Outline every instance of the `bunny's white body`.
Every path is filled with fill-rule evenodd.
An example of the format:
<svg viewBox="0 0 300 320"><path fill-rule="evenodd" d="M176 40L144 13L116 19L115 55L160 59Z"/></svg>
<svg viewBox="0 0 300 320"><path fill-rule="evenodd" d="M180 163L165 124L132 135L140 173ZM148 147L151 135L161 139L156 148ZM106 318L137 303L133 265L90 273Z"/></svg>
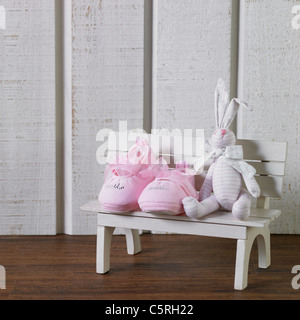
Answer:
<svg viewBox="0 0 300 320"><path fill-rule="evenodd" d="M250 214L251 198L250 194L242 188L243 177L247 187L252 196L259 197L260 193L260 189L253 175L247 176L242 176L240 172L226 162L224 156L226 148L234 146L236 142L236 138L234 134L229 128L237 112L240 105L248 107L245 103L239 100L235 99L229 104L228 99L229 96L225 88L224 82L220 80L217 87L215 97L216 120L217 128L211 139L211 144L217 155L209 170L199 195L199 202L193 198L187 198L182 201L185 209L186 214L192 218L200 218L221 209L231 211L236 218L240 220L247 220Z"/></svg>
<svg viewBox="0 0 300 320"><path fill-rule="evenodd" d="M237 201L240 195L242 186L242 179L241 174L234 169L223 161L224 160L220 158L215 161L214 171L212 173L213 182L212 180L212 191L221 207L229 211L231 211L235 202ZM230 184L227 182L230 181Z"/></svg>

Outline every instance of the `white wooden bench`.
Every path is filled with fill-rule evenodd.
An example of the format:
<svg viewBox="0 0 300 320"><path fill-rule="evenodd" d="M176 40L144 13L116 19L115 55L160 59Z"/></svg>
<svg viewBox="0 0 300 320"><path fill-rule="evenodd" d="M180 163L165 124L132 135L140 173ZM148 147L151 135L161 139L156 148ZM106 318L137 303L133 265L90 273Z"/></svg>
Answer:
<svg viewBox="0 0 300 320"><path fill-rule="evenodd" d="M261 197L257 201L257 207L252 209L250 220L244 222L236 220L230 212L217 212L199 220L193 220L185 216L177 217L139 212L116 214L104 213L97 200L80 207L82 211L98 213L97 248L97 273L104 274L110 270L110 249L113 233L116 228L124 228L127 242L128 254L133 255L141 252L141 247L139 230L153 231L189 235L228 238L237 240L237 247L235 280L234 289L243 290L248 286L248 274L249 260L253 243L257 238L259 257L259 268L268 269L271 263L270 232L269 225L282 214L280 210L270 209L270 198L281 198L287 153L287 143L281 142L238 140L237 145L242 145L244 150L244 158L252 164L257 170L257 180L262 190ZM171 137L171 145L163 142L159 148L159 155L173 162L179 156L175 154L173 145L177 140ZM118 147L116 141L109 141L109 153L117 151ZM202 177L198 175L196 183L200 191ZM156 137L157 141L167 141L164 139ZM191 154L186 156L190 160ZM164 150L167 145L167 152Z"/></svg>

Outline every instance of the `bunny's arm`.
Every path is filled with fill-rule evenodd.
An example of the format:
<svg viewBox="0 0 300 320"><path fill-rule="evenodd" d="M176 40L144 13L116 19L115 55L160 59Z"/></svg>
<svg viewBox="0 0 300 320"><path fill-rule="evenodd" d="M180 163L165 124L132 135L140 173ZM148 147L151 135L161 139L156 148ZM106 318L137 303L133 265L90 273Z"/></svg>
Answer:
<svg viewBox="0 0 300 320"><path fill-rule="evenodd" d="M212 192L213 192L213 174L216 164L217 163L213 162L209 169L206 177L203 184L199 194L199 201L201 202L206 199L210 197Z"/></svg>
<svg viewBox="0 0 300 320"><path fill-rule="evenodd" d="M248 178L244 177L245 184L250 194L255 198L259 198L261 194L261 190L260 187L257 182L255 178L255 177Z"/></svg>

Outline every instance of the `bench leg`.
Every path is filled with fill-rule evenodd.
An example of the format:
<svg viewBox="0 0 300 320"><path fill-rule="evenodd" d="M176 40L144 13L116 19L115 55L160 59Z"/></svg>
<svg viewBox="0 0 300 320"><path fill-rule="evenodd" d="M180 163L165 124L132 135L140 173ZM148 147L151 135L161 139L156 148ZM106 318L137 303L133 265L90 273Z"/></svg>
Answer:
<svg viewBox="0 0 300 320"><path fill-rule="evenodd" d="M270 267L271 263L271 249L270 232L269 228L265 228L261 234L257 237L258 244L259 262L259 268L263 269L267 269Z"/></svg>
<svg viewBox="0 0 300 320"><path fill-rule="evenodd" d="M253 243L254 242L252 242L248 240L238 240L237 249L236 265L235 278L235 282L234 289L237 290L245 290L248 285L248 275L249 263L250 255Z"/></svg>
<svg viewBox="0 0 300 320"><path fill-rule="evenodd" d="M141 252L141 245L139 232L138 230L124 229L125 231L127 246L127 251L129 255L135 255Z"/></svg>
<svg viewBox="0 0 300 320"><path fill-rule="evenodd" d="M237 249L236 265L235 280L235 290L244 290L248 285L248 280L249 262L252 248L254 242L257 237L258 241L259 265L259 268L267 269L271 265L270 253L270 231L268 227L264 228L248 228L248 240L238 240Z"/></svg>
<svg viewBox="0 0 300 320"><path fill-rule="evenodd" d="M100 226L98 226L97 235L97 273L100 274L104 274L110 271L110 251L112 238L115 228Z"/></svg>

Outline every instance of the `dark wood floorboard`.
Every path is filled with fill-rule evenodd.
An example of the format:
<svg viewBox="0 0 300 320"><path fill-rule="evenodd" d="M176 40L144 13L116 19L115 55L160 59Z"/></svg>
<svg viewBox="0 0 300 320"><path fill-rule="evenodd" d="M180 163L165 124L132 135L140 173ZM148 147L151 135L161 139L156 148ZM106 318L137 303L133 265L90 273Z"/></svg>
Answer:
<svg viewBox="0 0 300 320"><path fill-rule="evenodd" d="M6 268L7 278L7 290L0 290L0 300L33 299L79 300L84 299L119 300L172 300L245 299L300 300L300 290L296 291L292 288L291 283L294 276L290 273L294 265L300 265L300 236L272 236L272 267L267 270L258 270L257 248L255 244L251 258L249 274L249 286L247 290L239 292L233 290L235 263L236 242L231 240L173 235L142 235L142 242L143 252L136 256L127 256L125 238L121 236L115 236L112 243L111 272L105 275L96 275L95 268L96 236L19 237L0 237L0 264Z"/></svg>

